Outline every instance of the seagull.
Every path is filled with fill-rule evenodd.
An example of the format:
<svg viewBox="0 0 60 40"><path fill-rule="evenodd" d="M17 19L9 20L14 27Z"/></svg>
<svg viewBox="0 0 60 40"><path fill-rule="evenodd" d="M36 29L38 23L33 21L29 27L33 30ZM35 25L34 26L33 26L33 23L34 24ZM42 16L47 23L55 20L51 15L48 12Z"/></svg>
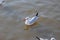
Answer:
<svg viewBox="0 0 60 40"><path fill-rule="evenodd" d="M47 40L49 39L40 38L36 36L37 39L40 40ZM50 40L56 40L53 36Z"/></svg>
<svg viewBox="0 0 60 40"><path fill-rule="evenodd" d="M56 40L53 36L50 40Z"/></svg>
<svg viewBox="0 0 60 40"><path fill-rule="evenodd" d="M32 18L28 17L24 18L25 26L24 30L27 30L32 27L38 24L38 20L40 19L45 20L43 18L48 18L44 15L40 15L39 17L38 11L35 16L31 17ZM42 18L40 18L41 16Z"/></svg>
<svg viewBox="0 0 60 40"><path fill-rule="evenodd" d="M40 40L49 40L47 39L40 38L36 36L37 39Z"/></svg>
<svg viewBox="0 0 60 40"><path fill-rule="evenodd" d="M28 25L33 25L38 19L39 18L38 13L36 15L31 18L30 17L26 17L25 20L25 24Z"/></svg>

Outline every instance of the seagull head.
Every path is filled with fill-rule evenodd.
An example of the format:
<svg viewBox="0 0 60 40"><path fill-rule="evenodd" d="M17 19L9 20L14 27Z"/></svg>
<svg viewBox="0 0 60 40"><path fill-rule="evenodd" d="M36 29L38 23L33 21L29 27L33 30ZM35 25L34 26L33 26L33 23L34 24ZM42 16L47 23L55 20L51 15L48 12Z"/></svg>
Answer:
<svg viewBox="0 0 60 40"><path fill-rule="evenodd" d="M24 21L28 20L29 18L30 17L26 17L25 19L24 17Z"/></svg>

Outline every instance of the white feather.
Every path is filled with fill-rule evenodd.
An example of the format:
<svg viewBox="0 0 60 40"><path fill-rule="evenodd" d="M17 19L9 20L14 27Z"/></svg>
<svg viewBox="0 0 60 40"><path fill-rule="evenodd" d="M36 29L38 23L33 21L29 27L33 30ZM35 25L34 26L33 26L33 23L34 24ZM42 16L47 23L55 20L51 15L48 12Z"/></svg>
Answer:
<svg viewBox="0 0 60 40"><path fill-rule="evenodd" d="M53 36L51 39L52 40L56 40Z"/></svg>
<svg viewBox="0 0 60 40"><path fill-rule="evenodd" d="M38 19L40 17L35 16L31 18L27 17L24 19L26 19L25 24L27 25L31 25L35 23Z"/></svg>

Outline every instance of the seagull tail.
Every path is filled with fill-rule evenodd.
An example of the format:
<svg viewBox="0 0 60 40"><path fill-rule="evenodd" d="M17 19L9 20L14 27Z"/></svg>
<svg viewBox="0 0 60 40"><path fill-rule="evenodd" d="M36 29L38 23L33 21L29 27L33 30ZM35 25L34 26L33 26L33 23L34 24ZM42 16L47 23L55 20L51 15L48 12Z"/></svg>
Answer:
<svg viewBox="0 0 60 40"><path fill-rule="evenodd" d="M35 15L38 16L38 13Z"/></svg>

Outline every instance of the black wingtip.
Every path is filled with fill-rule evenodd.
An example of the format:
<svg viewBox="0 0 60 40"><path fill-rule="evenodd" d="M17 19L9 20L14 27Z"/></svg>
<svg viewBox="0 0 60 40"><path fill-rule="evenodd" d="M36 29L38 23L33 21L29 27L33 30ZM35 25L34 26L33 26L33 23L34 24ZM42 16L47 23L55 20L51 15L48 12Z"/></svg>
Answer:
<svg viewBox="0 0 60 40"><path fill-rule="evenodd" d="M38 15L38 11L36 15L37 17Z"/></svg>
<svg viewBox="0 0 60 40"><path fill-rule="evenodd" d="M37 39L40 40L39 37L36 36Z"/></svg>

